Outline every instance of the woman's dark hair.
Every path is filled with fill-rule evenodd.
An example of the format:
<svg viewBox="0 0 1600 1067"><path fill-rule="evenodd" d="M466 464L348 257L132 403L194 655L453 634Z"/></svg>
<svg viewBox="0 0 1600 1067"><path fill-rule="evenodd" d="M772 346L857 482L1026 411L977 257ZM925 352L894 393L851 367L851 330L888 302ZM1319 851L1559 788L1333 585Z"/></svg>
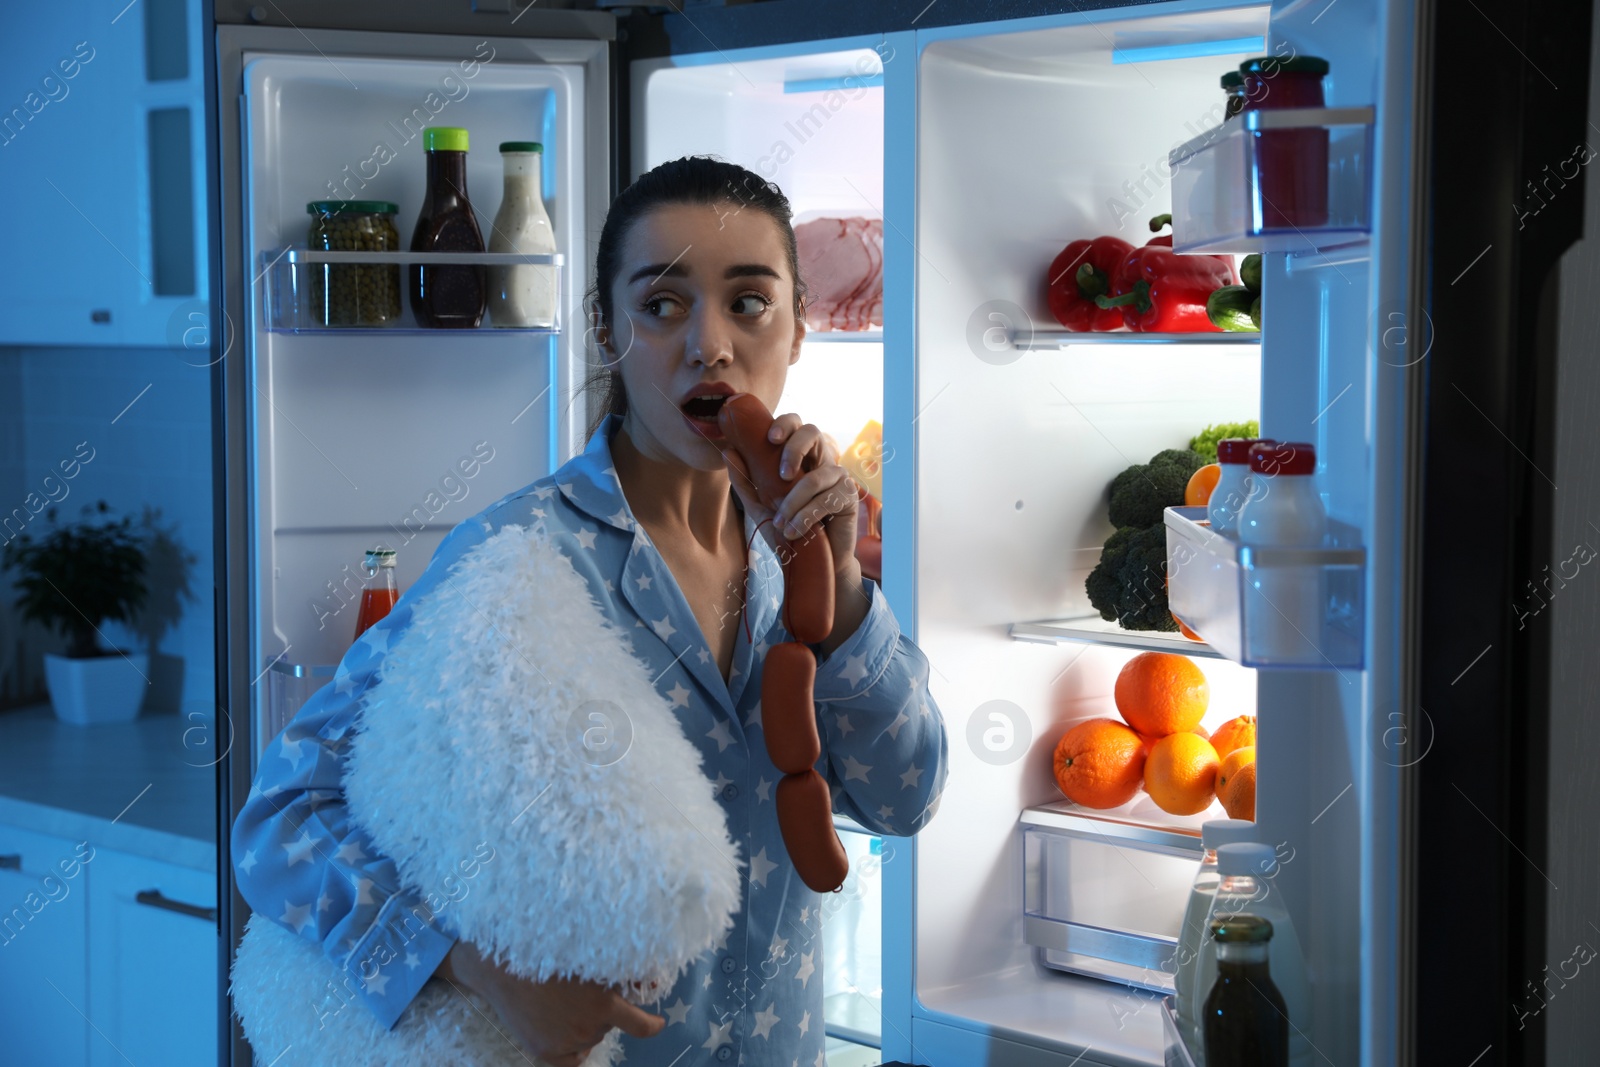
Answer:
<svg viewBox="0 0 1600 1067"><path fill-rule="evenodd" d="M616 198L608 213L598 242L594 283L587 295L591 311L591 326L613 329L615 322L611 288L620 269L622 245L636 222L653 210L667 204L714 205L725 201L766 214L778 224L795 287L794 310L797 318L803 319L805 290L801 279L791 205L779 187L741 166L709 156L691 156L664 163L642 175ZM629 407L619 367L603 368L587 378L582 388L598 398L597 411L586 432L587 441L611 414L625 415Z"/></svg>

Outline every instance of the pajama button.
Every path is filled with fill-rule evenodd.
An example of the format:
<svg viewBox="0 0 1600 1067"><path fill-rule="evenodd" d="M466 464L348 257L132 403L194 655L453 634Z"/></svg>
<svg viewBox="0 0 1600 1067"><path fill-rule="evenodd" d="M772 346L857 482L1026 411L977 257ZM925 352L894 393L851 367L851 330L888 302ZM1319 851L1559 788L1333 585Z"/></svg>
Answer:
<svg viewBox="0 0 1600 1067"><path fill-rule="evenodd" d="M730 1059L732 1055L732 1051L731 1046L724 1046L717 1050L716 1057L719 1061L726 1061Z"/></svg>
<svg viewBox="0 0 1600 1067"><path fill-rule="evenodd" d="M724 788L723 794L724 798L730 801L736 799L739 795L739 790L737 785L731 784Z"/></svg>
<svg viewBox="0 0 1600 1067"><path fill-rule="evenodd" d="M724 974L732 974L736 968L736 961L731 957L724 957L721 962L721 968Z"/></svg>

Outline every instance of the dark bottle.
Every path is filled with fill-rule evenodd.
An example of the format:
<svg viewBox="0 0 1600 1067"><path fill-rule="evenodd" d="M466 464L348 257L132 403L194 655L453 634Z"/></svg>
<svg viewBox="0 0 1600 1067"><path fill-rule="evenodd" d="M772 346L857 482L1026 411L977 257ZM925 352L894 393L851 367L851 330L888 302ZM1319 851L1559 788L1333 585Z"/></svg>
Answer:
<svg viewBox="0 0 1600 1067"><path fill-rule="evenodd" d="M1270 921L1254 914L1236 913L1217 916L1209 925L1216 944L1218 976L1205 1001L1201 1018L1206 1067L1289 1067L1289 1022L1285 1001L1270 977L1268 958L1272 927Z"/></svg>
<svg viewBox="0 0 1600 1067"><path fill-rule="evenodd" d="M485 246L466 191L466 157L469 133L462 128L432 127L423 130L427 159L427 188L409 250L428 252L485 252ZM481 325L486 306L487 291L484 267L469 265L417 265L411 267L410 302L418 326L442 328L474 328Z"/></svg>

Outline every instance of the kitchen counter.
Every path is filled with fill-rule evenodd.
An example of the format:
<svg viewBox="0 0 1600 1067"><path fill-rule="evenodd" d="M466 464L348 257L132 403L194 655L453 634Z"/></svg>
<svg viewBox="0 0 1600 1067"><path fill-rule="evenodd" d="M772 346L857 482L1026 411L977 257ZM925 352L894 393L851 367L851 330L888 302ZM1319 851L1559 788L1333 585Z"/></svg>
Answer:
<svg viewBox="0 0 1600 1067"><path fill-rule="evenodd" d="M171 714L144 716L129 722L82 727L60 722L46 704L0 712L0 822L110 849L214 873L216 868L216 750L200 721Z"/></svg>

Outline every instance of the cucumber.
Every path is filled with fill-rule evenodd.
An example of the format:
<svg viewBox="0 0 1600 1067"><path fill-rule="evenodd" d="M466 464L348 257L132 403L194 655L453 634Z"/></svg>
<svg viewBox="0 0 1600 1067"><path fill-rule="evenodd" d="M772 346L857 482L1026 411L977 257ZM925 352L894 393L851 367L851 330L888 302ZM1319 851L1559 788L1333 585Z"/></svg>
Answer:
<svg viewBox="0 0 1600 1067"><path fill-rule="evenodd" d="M1242 261L1239 271L1241 280L1244 286L1254 293L1259 293L1261 289L1261 278L1262 270L1260 254L1250 254Z"/></svg>
<svg viewBox="0 0 1600 1067"><path fill-rule="evenodd" d="M1254 324L1256 329L1259 330L1261 325L1261 298L1257 295L1251 304L1249 312L1249 317Z"/></svg>
<svg viewBox="0 0 1600 1067"><path fill-rule="evenodd" d="M1254 332L1260 328L1253 324L1249 312L1254 295L1245 286L1227 286L1214 291L1207 301L1207 313L1211 323L1226 332Z"/></svg>

